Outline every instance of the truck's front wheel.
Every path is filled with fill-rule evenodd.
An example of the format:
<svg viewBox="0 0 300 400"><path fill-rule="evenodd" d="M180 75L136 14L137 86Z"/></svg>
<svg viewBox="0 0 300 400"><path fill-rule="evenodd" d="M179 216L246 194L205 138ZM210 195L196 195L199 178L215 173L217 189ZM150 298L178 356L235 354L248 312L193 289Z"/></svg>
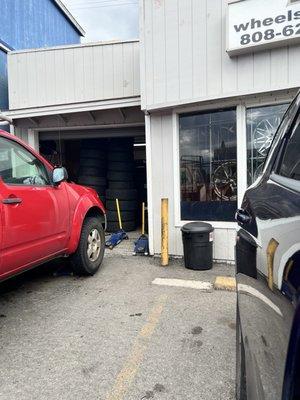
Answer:
<svg viewBox="0 0 300 400"><path fill-rule="evenodd" d="M102 226L101 222L98 218L94 217L89 217L84 220L83 224L80 238L77 250L71 257L71 262L74 270L77 274L82 275L94 275L98 270L102 262L104 256L105 244L105 237L104 230Z"/></svg>

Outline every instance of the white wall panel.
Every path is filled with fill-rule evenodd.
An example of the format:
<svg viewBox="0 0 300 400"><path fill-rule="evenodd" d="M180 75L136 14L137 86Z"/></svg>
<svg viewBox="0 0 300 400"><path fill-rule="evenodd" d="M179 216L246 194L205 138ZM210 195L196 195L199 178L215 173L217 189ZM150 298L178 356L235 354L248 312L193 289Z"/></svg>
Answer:
<svg viewBox="0 0 300 400"><path fill-rule="evenodd" d="M165 44L166 48L166 98L168 102L174 98L178 98L180 94L179 83L179 67L178 62L179 55L178 36L177 32L178 22L178 8L177 3L172 0L165 0L165 14L171 17L166 19Z"/></svg>
<svg viewBox="0 0 300 400"><path fill-rule="evenodd" d="M279 48L230 58L226 52L226 22L227 0L141 0L141 27L142 87L142 108L153 109L185 103L197 102L232 96L237 96L300 87L300 74L296 72L300 61L300 45ZM272 8L272 0L263 0L270 3Z"/></svg>
<svg viewBox="0 0 300 400"><path fill-rule="evenodd" d="M119 43L102 43L46 49L23 51L9 53L8 61L9 83L9 98L11 110L74 103L105 100L115 98L131 97L140 95L140 74L139 41L130 41Z"/></svg>

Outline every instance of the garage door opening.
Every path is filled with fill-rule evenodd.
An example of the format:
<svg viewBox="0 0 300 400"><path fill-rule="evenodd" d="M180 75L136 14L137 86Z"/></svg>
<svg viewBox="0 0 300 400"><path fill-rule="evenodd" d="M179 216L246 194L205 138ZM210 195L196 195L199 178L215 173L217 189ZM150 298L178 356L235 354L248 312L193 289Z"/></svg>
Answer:
<svg viewBox="0 0 300 400"><path fill-rule="evenodd" d="M116 232L119 228L115 199L119 198L123 227L124 231L131 232L140 229L142 217L142 203L147 204L146 152L145 136L140 135L132 137L95 137L75 139L66 139L67 132L61 137L49 139L49 135L42 133L40 137L40 153L54 165L62 165L67 168L70 180L76 183L94 188L98 193L106 208L108 221L107 232Z"/></svg>

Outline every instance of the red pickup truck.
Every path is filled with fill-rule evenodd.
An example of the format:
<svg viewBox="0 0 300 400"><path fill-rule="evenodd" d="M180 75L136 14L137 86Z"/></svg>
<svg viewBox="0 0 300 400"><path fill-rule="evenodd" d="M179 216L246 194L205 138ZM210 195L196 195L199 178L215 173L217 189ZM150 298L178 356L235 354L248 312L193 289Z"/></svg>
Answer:
<svg viewBox="0 0 300 400"><path fill-rule="evenodd" d="M99 268L104 257L106 216L104 207L96 192L92 189L67 182L67 173L65 168L55 168L32 149L21 141L10 134L0 131L0 279L2 280L55 258L69 256L75 272L84 275L93 275Z"/></svg>

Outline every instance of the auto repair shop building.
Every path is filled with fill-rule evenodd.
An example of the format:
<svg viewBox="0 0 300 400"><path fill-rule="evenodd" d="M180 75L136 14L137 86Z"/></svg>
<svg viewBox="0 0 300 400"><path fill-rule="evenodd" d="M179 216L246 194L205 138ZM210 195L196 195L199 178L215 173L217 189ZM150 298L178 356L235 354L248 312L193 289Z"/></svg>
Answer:
<svg viewBox="0 0 300 400"><path fill-rule="evenodd" d="M151 253L160 253L160 198L169 198L170 254L182 256L181 226L189 221L209 221L214 227L214 259L233 261L236 226L234 219L235 210L241 202L245 190L258 176L275 131L285 110L300 85L300 2L289 0L140 0L140 41L100 43L9 53L9 89L10 115L15 125L15 133L38 149L40 141L61 138L66 149L73 142L90 138L133 137L136 146L145 146L149 231Z"/></svg>

